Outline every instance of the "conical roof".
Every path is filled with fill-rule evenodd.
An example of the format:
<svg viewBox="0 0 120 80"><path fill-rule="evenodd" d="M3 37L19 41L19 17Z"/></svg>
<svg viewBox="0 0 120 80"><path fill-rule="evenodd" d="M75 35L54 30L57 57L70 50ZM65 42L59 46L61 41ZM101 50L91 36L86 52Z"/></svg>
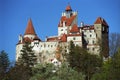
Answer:
<svg viewBox="0 0 120 80"><path fill-rule="evenodd" d="M107 23L103 18L99 17L98 17L95 22L94 24L101 24L107 26L109 25Z"/></svg>
<svg viewBox="0 0 120 80"><path fill-rule="evenodd" d="M33 26L32 21L33 20L29 19L25 32L25 35L31 34L32 35L36 35L36 33Z"/></svg>
<svg viewBox="0 0 120 80"><path fill-rule="evenodd" d="M72 6L68 5L65 10L68 11L72 11L71 7Z"/></svg>

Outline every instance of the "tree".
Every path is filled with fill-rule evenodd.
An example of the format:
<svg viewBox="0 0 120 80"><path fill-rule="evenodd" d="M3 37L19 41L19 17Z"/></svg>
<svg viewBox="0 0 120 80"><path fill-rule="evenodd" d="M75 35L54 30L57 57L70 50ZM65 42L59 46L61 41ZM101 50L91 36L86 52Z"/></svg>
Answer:
<svg viewBox="0 0 120 80"><path fill-rule="evenodd" d="M4 79L5 80L29 80L29 79L31 76L29 71L30 71L28 68L28 67L21 65L14 65L16 66L12 67L11 68L8 72Z"/></svg>
<svg viewBox="0 0 120 80"><path fill-rule="evenodd" d="M100 71L94 74L93 75L91 79L92 80L109 80L110 67L111 59L109 59L109 60L104 62L100 70L98 70Z"/></svg>
<svg viewBox="0 0 120 80"><path fill-rule="evenodd" d="M55 66L51 64L47 64L43 66L44 65L38 65L34 68L33 69L33 74L34 72L33 78L32 76L30 80L84 80L84 76L85 77L82 73L80 73L69 67L65 64L64 63L60 66L62 67L58 67L60 68L58 69L54 72L53 73L54 67Z"/></svg>
<svg viewBox="0 0 120 80"><path fill-rule="evenodd" d="M37 63L37 58L35 54L32 49L33 47L30 44L29 42L25 42L25 44L23 45L23 48L22 48L20 57L18 58L18 61L17 61L15 66L19 67L19 66L23 66L23 67L21 67L23 71L25 72L24 74L26 74L27 76L31 76L34 75L32 74L32 67L34 67L36 64ZM24 71L24 68L26 71ZM30 77L27 77L30 78ZM22 76L21 74L20 74ZM19 71L18 71L19 72ZM26 72L27 71L27 72ZM24 75L23 75L24 76ZM27 79L26 80L27 80Z"/></svg>
<svg viewBox="0 0 120 80"><path fill-rule="evenodd" d="M7 71L9 67L10 63L8 56L8 55L3 49L0 53L0 80L1 80L2 76L3 78L4 76Z"/></svg>
<svg viewBox="0 0 120 80"><path fill-rule="evenodd" d="M67 58L68 62L70 67L74 68L79 72L81 72L85 74L86 75L86 79L89 80L95 72L97 72L100 68L102 64L102 60L101 60L100 56L88 53L87 50L84 49L78 46L75 46L71 40L70 45L70 47L69 51L70 51Z"/></svg>
<svg viewBox="0 0 120 80"><path fill-rule="evenodd" d="M21 65L29 67L33 67L37 62L37 58L35 54L32 49L32 45L31 47L30 43L26 42L25 43L23 46L23 49L22 47L20 58L19 56L17 64L21 64Z"/></svg>
<svg viewBox="0 0 120 80"><path fill-rule="evenodd" d="M120 33L111 33L109 39L109 48L111 57L113 54L114 56L114 52L115 54L120 46Z"/></svg>
<svg viewBox="0 0 120 80"><path fill-rule="evenodd" d="M110 80L120 80L120 75L119 77L120 71L120 47L117 52L113 55L110 65L110 70L109 74L110 72L109 79Z"/></svg>

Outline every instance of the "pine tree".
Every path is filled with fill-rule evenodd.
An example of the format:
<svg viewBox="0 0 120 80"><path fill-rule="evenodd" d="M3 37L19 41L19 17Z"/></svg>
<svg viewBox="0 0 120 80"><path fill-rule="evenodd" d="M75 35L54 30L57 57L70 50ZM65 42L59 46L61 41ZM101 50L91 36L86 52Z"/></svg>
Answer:
<svg viewBox="0 0 120 80"><path fill-rule="evenodd" d="M20 57L18 59L18 64L20 64L24 66L31 67L33 67L37 62L37 58L35 54L32 49L33 47L29 44L31 43L25 42L26 43L22 46L24 47L22 48Z"/></svg>
<svg viewBox="0 0 120 80"><path fill-rule="evenodd" d="M0 53L0 80L1 80L2 77L4 77L4 75L8 69L10 64L9 57L8 59L8 55L3 49Z"/></svg>

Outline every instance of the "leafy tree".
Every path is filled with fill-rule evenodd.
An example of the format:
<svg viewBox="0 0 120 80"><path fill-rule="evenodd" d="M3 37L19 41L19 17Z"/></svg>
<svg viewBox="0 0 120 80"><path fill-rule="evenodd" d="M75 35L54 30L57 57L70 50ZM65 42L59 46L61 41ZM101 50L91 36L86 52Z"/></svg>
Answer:
<svg viewBox="0 0 120 80"><path fill-rule="evenodd" d="M50 64L45 65L43 66L44 65L39 65L34 68L33 67L33 71L35 75L33 77L32 76L30 80L84 80L84 75L83 75L80 73L79 73L73 69L64 64L63 63L61 67L58 68L60 69L57 69L57 70L53 72L54 68L54 65Z"/></svg>
<svg viewBox="0 0 120 80"><path fill-rule="evenodd" d="M46 65L41 64L37 64L32 70L32 71L34 75L29 79L32 80L46 80L53 76L53 72L51 72L55 69L54 68L52 64L44 64Z"/></svg>
<svg viewBox="0 0 120 80"><path fill-rule="evenodd" d="M68 62L70 66L70 67L75 68L78 72L82 72L86 75L86 79L89 80L95 72L97 72L100 68L102 64L102 61L100 57L99 56L88 53L87 50L84 49L78 46L75 46L71 40L70 44L70 48L69 51L70 51L67 58Z"/></svg>
<svg viewBox="0 0 120 80"><path fill-rule="evenodd" d="M117 52L116 52L112 58L110 66L110 71L109 74L110 72L109 80L120 80L120 75L119 77L120 71L120 47Z"/></svg>
<svg viewBox="0 0 120 80"><path fill-rule="evenodd" d="M32 49L32 45L31 47L30 43L26 42L23 46L23 49L22 47L20 58L19 56L17 64L21 64L21 65L29 67L33 67L37 62L37 58L35 54Z"/></svg>
<svg viewBox="0 0 120 80"><path fill-rule="evenodd" d="M113 53L116 53L117 52L119 47L120 47L120 33L111 33L109 39L109 51L111 56L115 54Z"/></svg>
<svg viewBox="0 0 120 80"><path fill-rule="evenodd" d="M4 78L5 73L6 73L9 67L10 63L8 56L8 55L3 49L0 53L0 80L2 79L3 76Z"/></svg>
<svg viewBox="0 0 120 80"><path fill-rule="evenodd" d="M31 76L29 71L30 71L28 68L28 67L21 65L15 65L15 66L11 68L4 79L5 80L29 80L29 79Z"/></svg>
<svg viewBox="0 0 120 80"><path fill-rule="evenodd" d="M47 80L84 80L85 76L86 75L84 75L80 72L78 72L70 67L68 67L64 62L61 67L56 71L55 76L52 77Z"/></svg>
<svg viewBox="0 0 120 80"><path fill-rule="evenodd" d="M110 65L111 61L112 60L107 60L109 61L105 61L102 66L102 68L98 71L100 72L98 72L93 75L91 80L109 80Z"/></svg>

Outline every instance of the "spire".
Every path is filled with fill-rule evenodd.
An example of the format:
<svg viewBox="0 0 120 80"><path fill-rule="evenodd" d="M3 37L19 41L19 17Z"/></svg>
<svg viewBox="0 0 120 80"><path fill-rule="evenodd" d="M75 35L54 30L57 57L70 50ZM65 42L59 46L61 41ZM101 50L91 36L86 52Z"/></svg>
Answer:
<svg viewBox="0 0 120 80"><path fill-rule="evenodd" d="M34 35L36 35L36 33L33 26L32 21L30 18L29 20L26 28L25 35L29 34Z"/></svg>
<svg viewBox="0 0 120 80"><path fill-rule="evenodd" d="M101 24L107 26L109 25L107 23L103 18L99 17L98 17L94 24Z"/></svg>
<svg viewBox="0 0 120 80"><path fill-rule="evenodd" d="M70 4L68 2L68 5L65 10L66 11L72 11Z"/></svg>

